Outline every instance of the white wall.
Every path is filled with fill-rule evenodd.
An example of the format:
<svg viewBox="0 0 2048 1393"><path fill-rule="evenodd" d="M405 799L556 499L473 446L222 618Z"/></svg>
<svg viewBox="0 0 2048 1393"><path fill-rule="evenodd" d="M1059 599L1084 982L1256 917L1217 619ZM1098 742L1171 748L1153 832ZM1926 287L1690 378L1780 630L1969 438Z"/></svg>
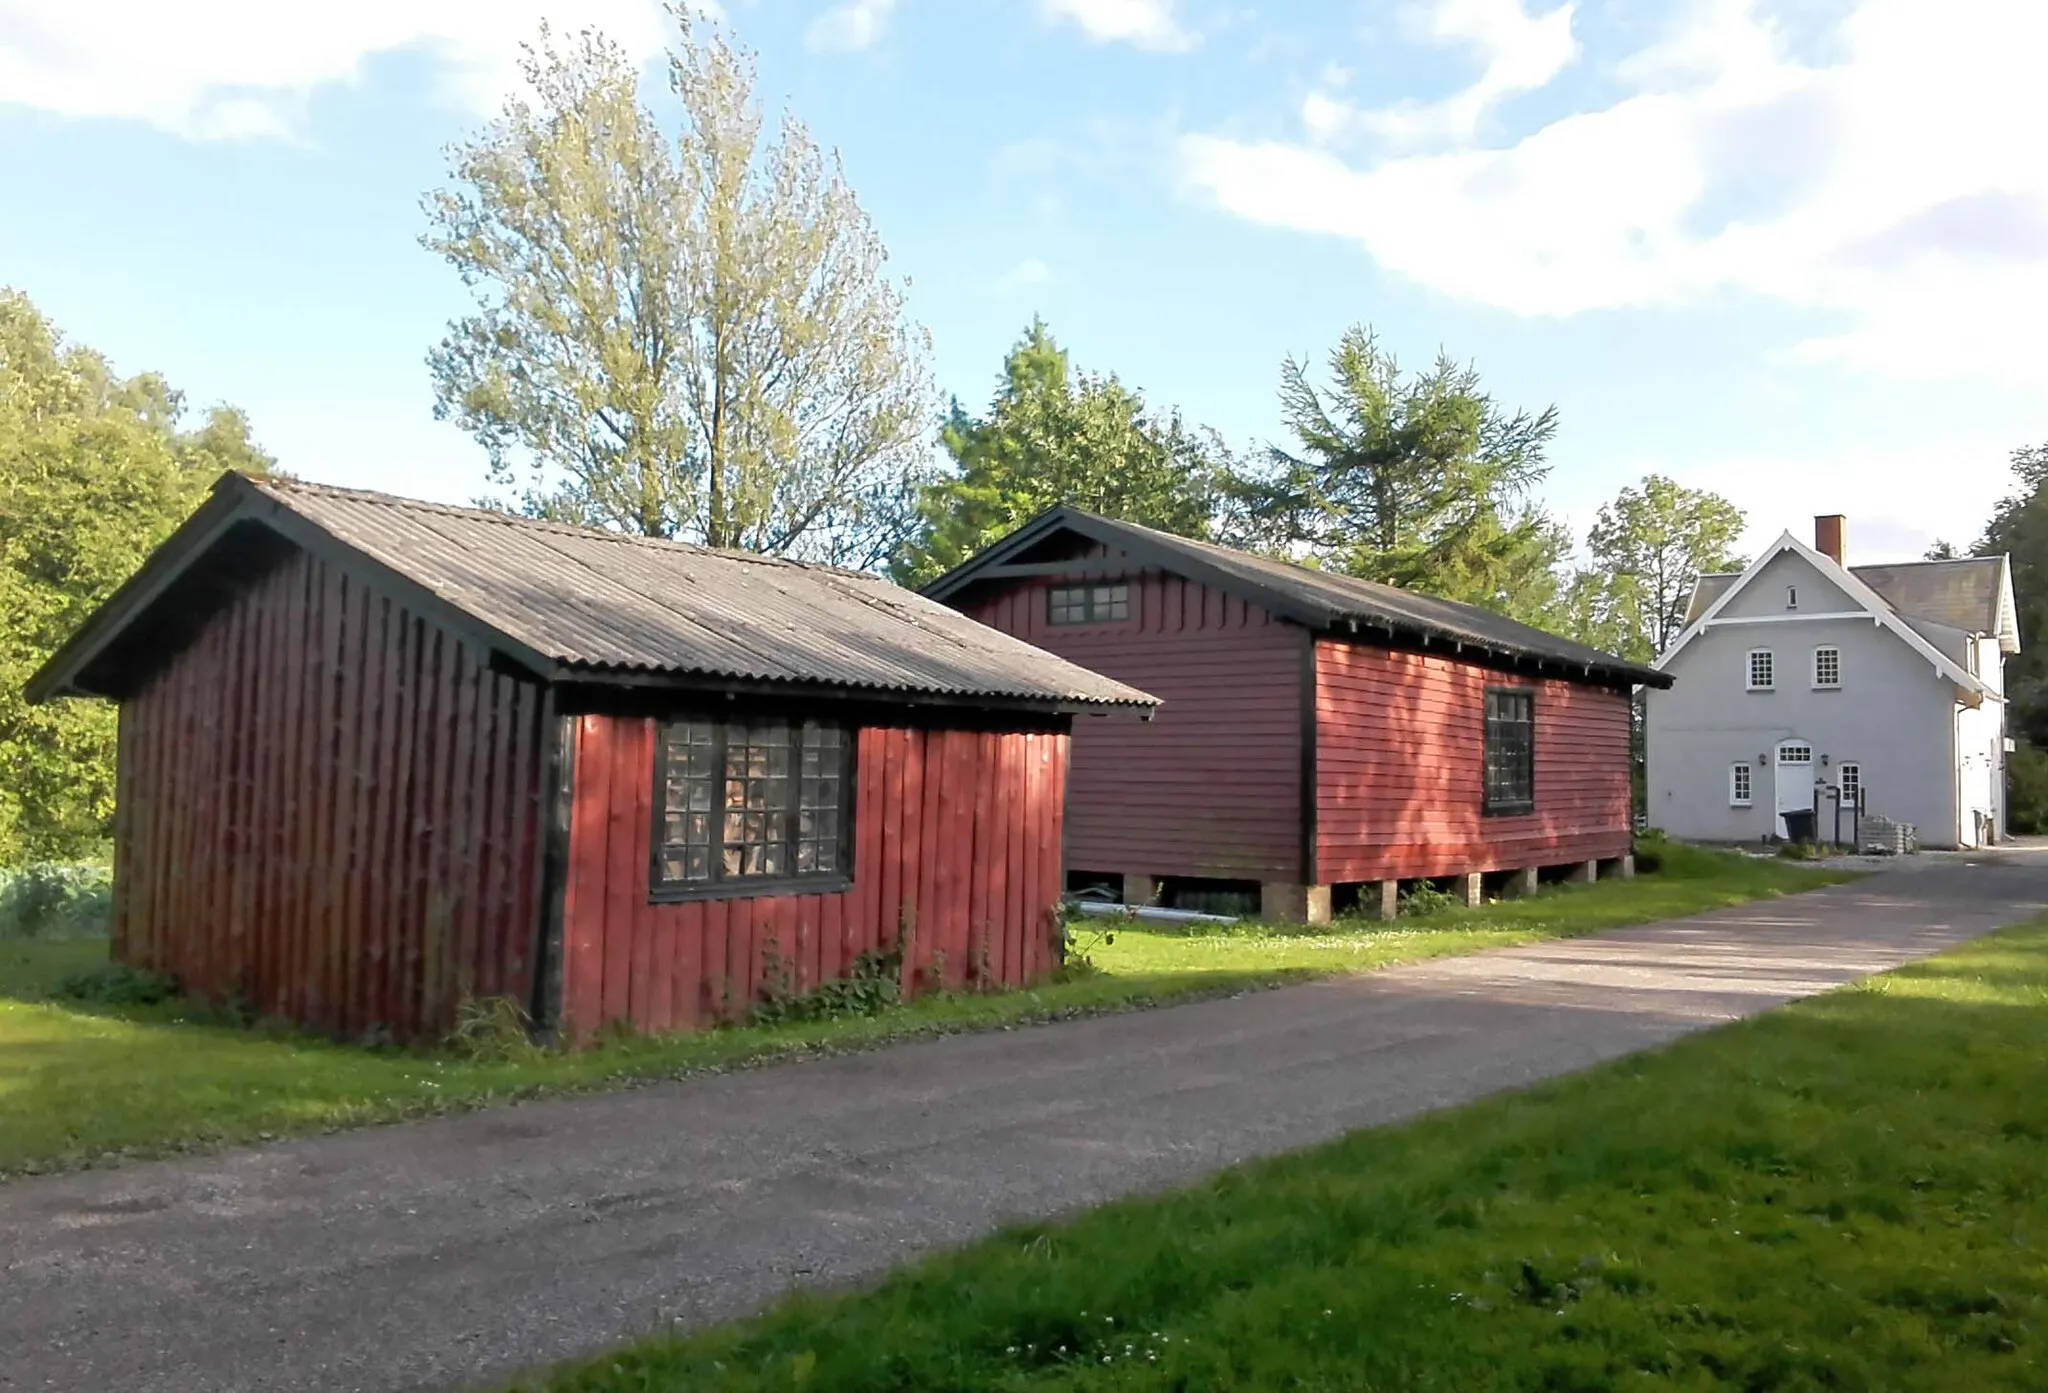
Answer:
<svg viewBox="0 0 2048 1393"><path fill-rule="evenodd" d="M1957 737L1955 686L1900 637L1869 619L1829 620L1799 617L1784 621L1718 625L1703 632L1667 665L1675 686L1646 692L1647 817L1650 824L1680 838L1754 842L1773 830L1775 819L1774 769L1756 760L1786 740L1803 740L1814 747L1816 782L1831 783L1842 761L1860 765L1869 813L1915 824L1926 846L1956 843L1957 774L1952 754ZM1773 560L1722 615L1785 616L1784 587L1799 586L1799 615L1847 611L1855 605L1801 557L1789 552ZM1812 688L1812 652L1822 644L1842 652L1842 686L1838 691ZM1753 648L1769 648L1775 657L1775 691L1746 692L1747 654ZM1748 809L1729 806L1729 768L1738 759L1752 763L1753 799ZM1822 799L1822 834L1832 835L1834 800Z"/></svg>

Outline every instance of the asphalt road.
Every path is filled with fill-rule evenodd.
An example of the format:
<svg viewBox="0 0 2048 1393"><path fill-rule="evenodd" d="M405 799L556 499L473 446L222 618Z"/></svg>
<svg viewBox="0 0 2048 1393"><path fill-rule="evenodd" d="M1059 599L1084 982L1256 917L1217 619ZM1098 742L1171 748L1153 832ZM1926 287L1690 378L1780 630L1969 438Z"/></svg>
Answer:
<svg viewBox="0 0 2048 1393"><path fill-rule="evenodd" d="M795 1283L855 1280L931 1247L968 1240L1011 1218L1052 1215L1590 1065L1926 955L2048 906L2048 856L2028 851L1982 865L1883 875L1848 886L1660 925L1158 1011L906 1045L871 1053L114 1170L0 1183L0 1388L145 1390L402 1389L469 1384L605 1345L663 1322L701 1323L750 1311Z"/></svg>

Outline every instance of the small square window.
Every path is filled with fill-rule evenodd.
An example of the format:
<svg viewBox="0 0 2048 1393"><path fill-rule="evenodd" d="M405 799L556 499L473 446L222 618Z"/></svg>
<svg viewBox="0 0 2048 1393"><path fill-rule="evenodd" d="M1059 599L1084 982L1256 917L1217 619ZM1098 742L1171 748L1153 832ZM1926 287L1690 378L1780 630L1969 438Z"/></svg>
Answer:
<svg viewBox="0 0 2048 1393"><path fill-rule="evenodd" d="M1753 797L1753 776L1751 763L1746 762L1736 762L1731 766L1730 777L1730 802L1733 807L1748 807L1752 805Z"/></svg>
<svg viewBox="0 0 2048 1393"><path fill-rule="evenodd" d="M1829 646L1815 648L1813 658L1813 685L1817 688L1839 688L1841 684L1841 657L1839 648Z"/></svg>
<svg viewBox="0 0 2048 1393"><path fill-rule="evenodd" d="M1768 691L1774 689L1774 661L1772 651L1767 649L1750 650L1747 656L1747 689L1751 691Z"/></svg>
<svg viewBox="0 0 2048 1393"><path fill-rule="evenodd" d="M1058 625L1117 622L1129 618L1129 594L1127 582L1115 582L1073 586L1055 586L1048 589L1048 623Z"/></svg>

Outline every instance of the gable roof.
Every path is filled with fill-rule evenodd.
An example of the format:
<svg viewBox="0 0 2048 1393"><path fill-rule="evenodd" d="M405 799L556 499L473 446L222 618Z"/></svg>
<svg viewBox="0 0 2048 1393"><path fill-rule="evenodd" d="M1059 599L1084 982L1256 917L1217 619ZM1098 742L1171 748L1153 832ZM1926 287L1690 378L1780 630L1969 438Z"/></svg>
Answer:
<svg viewBox="0 0 2048 1393"><path fill-rule="evenodd" d="M1394 638L1477 653L1574 678L1670 686L1668 675L1476 606L1191 539L1062 505L1046 511L923 588L924 595L945 600L977 582L1007 579L1017 573L1004 571L1012 559L1063 530L1122 551L1140 564L1195 579L1314 630L1380 631Z"/></svg>
<svg viewBox="0 0 2048 1393"><path fill-rule="evenodd" d="M1152 698L872 575L338 488L229 474L216 482L211 497L29 682L32 701L60 694L117 695L146 673L149 629L177 609L217 607L234 588L222 575L249 549L252 532L313 551L493 651L494 657L542 680L701 688L783 686L946 702L1053 709L1157 706Z"/></svg>
<svg viewBox="0 0 2048 1393"><path fill-rule="evenodd" d="M1769 546L1740 574L1702 576L1689 610L1687 625L1668 650L1655 661L1663 670L1701 633L1711 626L1725 607L1777 557L1789 551L1801 557L1872 617L1874 623L1891 631L1964 692L1979 701L1987 697L2000 699L1994 690L1943 653L1867 583L1835 561L1797 539L1788 530ZM1705 588L1713 597L1701 608L1699 594ZM1707 589L1708 580L1718 582Z"/></svg>
<svg viewBox="0 0 2048 1393"><path fill-rule="evenodd" d="M2005 653L2018 653L2020 645L2009 558L2002 556L1859 566L1845 568L1905 618L1927 620L1959 631L1997 636ZM1697 579L1685 616L1688 625L1701 616L1741 575L1737 572L1701 574Z"/></svg>

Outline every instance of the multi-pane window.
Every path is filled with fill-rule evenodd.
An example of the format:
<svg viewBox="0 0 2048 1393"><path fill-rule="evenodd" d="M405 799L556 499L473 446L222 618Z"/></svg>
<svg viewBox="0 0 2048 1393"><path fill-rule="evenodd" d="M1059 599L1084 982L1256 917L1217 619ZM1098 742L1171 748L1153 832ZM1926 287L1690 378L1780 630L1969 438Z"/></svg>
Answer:
<svg viewBox="0 0 2048 1393"><path fill-rule="evenodd" d="M1753 795L1753 773L1751 763L1745 762L1735 762L1731 767L1730 776L1730 802L1732 806L1747 807L1752 805Z"/></svg>
<svg viewBox="0 0 2048 1393"><path fill-rule="evenodd" d="M656 892L707 892L725 884L741 890L752 884L813 878L843 879L847 876L848 766L850 743L840 726L813 721L718 721L699 719L663 724L658 753L654 880Z"/></svg>
<svg viewBox="0 0 2048 1393"><path fill-rule="evenodd" d="M1840 806L1854 808L1861 808L1863 789L1859 763L1841 763L1837 769L1837 781Z"/></svg>
<svg viewBox="0 0 2048 1393"><path fill-rule="evenodd" d="M1533 695L1529 690L1489 690L1485 696L1484 807L1488 814L1519 813L1533 811L1535 749Z"/></svg>
<svg viewBox="0 0 2048 1393"><path fill-rule="evenodd" d="M1064 625L1120 621L1129 618L1129 589L1125 582L1051 587L1048 592L1048 619L1051 624Z"/></svg>
<svg viewBox="0 0 2048 1393"><path fill-rule="evenodd" d="M1815 648L1813 656L1813 685L1817 688L1838 688L1841 684L1841 655L1838 647L1824 646Z"/></svg>
<svg viewBox="0 0 2048 1393"><path fill-rule="evenodd" d="M1767 649L1755 649L1747 653L1747 689L1753 691L1767 691L1774 689L1774 660L1772 651Z"/></svg>

